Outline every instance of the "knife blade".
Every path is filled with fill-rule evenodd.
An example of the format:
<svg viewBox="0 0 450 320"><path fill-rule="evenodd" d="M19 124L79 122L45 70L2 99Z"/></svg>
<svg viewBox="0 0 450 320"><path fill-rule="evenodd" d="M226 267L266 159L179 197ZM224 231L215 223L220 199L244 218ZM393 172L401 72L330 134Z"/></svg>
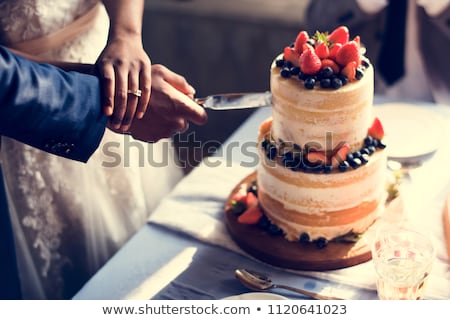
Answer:
<svg viewBox="0 0 450 320"><path fill-rule="evenodd" d="M445 201L443 212L443 217L444 237L447 251L448 259L450 259L450 194L449 192Z"/></svg>
<svg viewBox="0 0 450 320"><path fill-rule="evenodd" d="M272 96L270 92L266 91L267 92L243 93L236 93L216 94L208 96L203 98L198 98L194 101L207 109L218 110L229 110L242 109L255 108L266 107L271 106L272 100Z"/></svg>

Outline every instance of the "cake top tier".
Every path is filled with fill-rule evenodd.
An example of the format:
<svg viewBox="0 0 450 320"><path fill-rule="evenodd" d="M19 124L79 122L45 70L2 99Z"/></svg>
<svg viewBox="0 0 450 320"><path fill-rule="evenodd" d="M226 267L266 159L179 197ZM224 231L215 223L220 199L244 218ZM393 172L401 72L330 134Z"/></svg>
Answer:
<svg viewBox="0 0 450 320"><path fill-rule="evenodd" d="M316 31L315 35L310 35L305 31L300 31L297 36L293 44L284 48L283 55L275 61L276 66L280 69L281 76L286 78L297 77L303 81L305 88L309 89L313 89L318 85L322 88L338 89L350 82L357 81L363 77L365 69L371 66L364 54L365 50L361 45L360 37L358 35L351 40L349 29L345 26L339 26L330 33Z"/></svg>

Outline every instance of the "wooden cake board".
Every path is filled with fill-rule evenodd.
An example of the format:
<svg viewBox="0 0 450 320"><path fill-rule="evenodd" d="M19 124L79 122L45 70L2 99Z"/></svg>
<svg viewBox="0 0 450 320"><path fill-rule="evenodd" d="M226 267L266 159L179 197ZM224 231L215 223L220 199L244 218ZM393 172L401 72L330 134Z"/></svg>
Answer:
<svg viewBox="0 0 450 320"><path fill-rule="evenodd" d="M288 241L281 235L273 235L256 225L248 225L237 222L237 215L229 210L225 210L226 223L229 233L238 246L249 254L258 259L274 266L298 270L313 271L321 271L339 269L356 265L371 260L371 254L370 248L362 238L354 243L329 242L325 248L318 248L315 243L304 244L299 242L292 242ZM225 208L230 207L232 197L240 188L242 184L250 185L256 178L256 172L254 172L242 180L232 191L229 196L226 203Z"/></svg>

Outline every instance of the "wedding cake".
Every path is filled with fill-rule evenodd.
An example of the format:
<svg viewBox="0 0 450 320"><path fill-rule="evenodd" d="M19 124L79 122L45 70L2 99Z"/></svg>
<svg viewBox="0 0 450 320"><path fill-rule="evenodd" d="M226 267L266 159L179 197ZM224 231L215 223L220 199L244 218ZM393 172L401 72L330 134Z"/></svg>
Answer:
<svg viewBox="0 0 450 320"><path fill-rule="evenodd" d="M270 69L270 84L273 104L271 117L261 124L258 133L258 147L260 159L256 175L255 187L257 198L247 202L247 206L238 218L241 223L255 223L283 235L289 241L312 242L323 248L330 241L350 236L357 236L369 228L384 210L386 198L386 156L382 123L373 114L374 74L373 66L365 56L358 35L351 40L348 28L342 25L330 33L316 32L313 36L302 30L292 45L286 47L282 53L274 59Z"/></svg>

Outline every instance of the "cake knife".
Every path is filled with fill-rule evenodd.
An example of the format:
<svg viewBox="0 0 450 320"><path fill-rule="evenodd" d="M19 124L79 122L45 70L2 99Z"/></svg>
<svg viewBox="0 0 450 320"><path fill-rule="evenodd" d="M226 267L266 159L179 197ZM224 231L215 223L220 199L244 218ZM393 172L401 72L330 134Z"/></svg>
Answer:
<svg viewBox="0 0 450 320"><path fill-rule="evenodd" d="M229 110L242 109L255 108L266 107L271 106L272 101L272 97L271 92L267 91L265 92L243 93L236 93L216 94L212 95L202 98L196 98L195 102L201 105L206 109L219 110Z"/></svg>

